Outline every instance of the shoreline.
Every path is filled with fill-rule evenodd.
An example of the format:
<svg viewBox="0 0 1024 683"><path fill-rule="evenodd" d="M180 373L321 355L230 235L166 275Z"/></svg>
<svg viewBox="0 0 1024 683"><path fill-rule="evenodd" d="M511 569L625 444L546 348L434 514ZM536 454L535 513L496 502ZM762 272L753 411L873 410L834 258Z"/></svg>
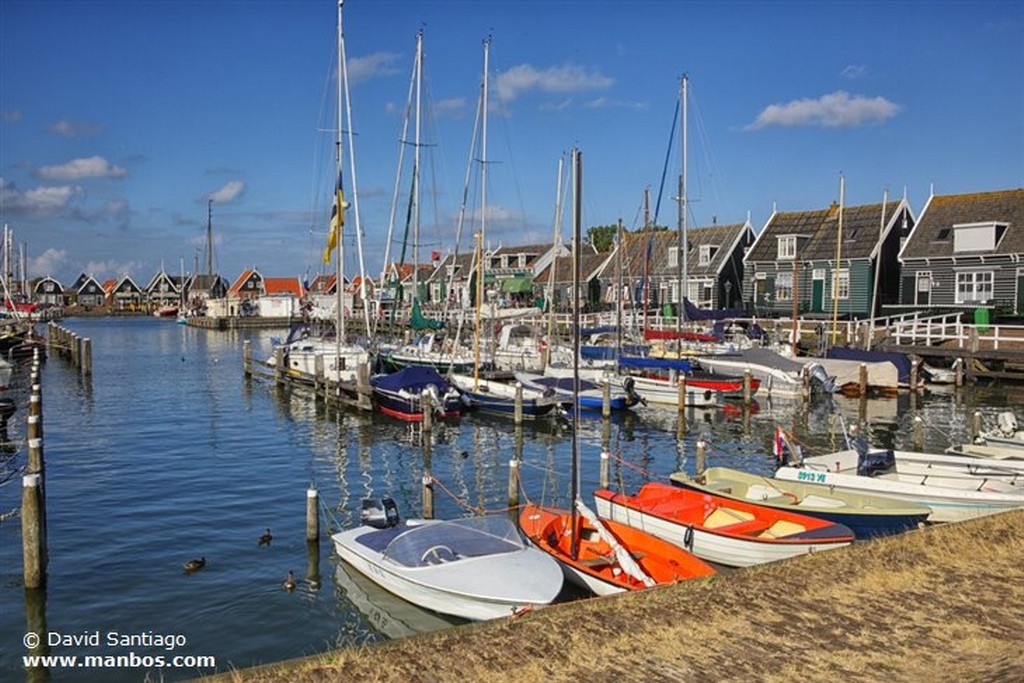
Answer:
<svg viewBox="0 0 1024 683"><path fill-rule="evenodd" d="M935 526L817 554L648 591L560 604L511 619L478 623L370 646L356 647L204 677L203 681L305 682L332 680L416 681L769 681L995 681L1024 680L1024 656L1019 641L1024 609L1024 510L1015 510L960 523Z"/></svg>

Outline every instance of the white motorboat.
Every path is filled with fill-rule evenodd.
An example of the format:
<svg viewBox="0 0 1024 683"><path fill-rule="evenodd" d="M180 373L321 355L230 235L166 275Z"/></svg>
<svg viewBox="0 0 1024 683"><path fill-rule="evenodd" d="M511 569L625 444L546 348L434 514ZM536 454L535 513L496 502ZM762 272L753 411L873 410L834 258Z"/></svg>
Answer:
<svg viewBox="0 0 1024 683"><path fill-rule="evenodd" d="M927 473L907 471L906 464L901 468L899 459L890 451L859 451L852 449L806 459L798 466L786 465L776 470L775 477L780 479L816 483L840 489L856 490L926 504L933 510L929 521L939 522L960 521L1009 509L1024 507L1024 488L1000 479L938 471Z"/></svg>
<svg viewBox="0 0 1024 683"><path fill-rule="evenodd" d="M394 502L387 498L381 506L364 504L363 525L332 535L337 554L354 568L387 590L420 607L470 620L483 620L512 615L522 609L550 604L562 588L563 576L560 567L547 553L526 545L508 517L504 515L482 516L451 520L399 520Z"/></svg>
<svg viewBox="0 0 1024 683"><path fill-rule="evenodd" d="M819 363L811 361L803 362L785 357L769 349L751 348L734 355L702 356L696 360L705 369L724 374L741 376L749 370L753 378L760 380L760 391L774 397L798 397L802 395L805 373L811 390L829 393L836 391L835 377L828 374Z"/></svg>

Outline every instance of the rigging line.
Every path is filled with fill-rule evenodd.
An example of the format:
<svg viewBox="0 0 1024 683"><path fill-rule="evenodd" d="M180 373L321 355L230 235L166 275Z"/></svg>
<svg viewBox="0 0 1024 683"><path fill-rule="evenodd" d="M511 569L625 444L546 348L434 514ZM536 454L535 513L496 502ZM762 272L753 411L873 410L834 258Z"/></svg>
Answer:
<svg viewBox="0 0 1024 683"><path fill-rule="evenodd" d="M680 103L677 98L673 115L668 146L665 157L654 214L654 224L657 225L661 202L664 190L667 174L675 133L679 112Z"/></svg>

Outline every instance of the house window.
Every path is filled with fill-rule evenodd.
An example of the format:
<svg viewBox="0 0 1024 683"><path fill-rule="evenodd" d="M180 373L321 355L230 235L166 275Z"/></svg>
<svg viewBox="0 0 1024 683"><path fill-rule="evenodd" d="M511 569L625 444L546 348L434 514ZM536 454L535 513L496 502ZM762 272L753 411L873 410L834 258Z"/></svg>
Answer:
<svg viewBox="0 0 1024 683"><path fill-rule="evenodd" d="M972 223L954 225L953 248L955 253L964 252L990 251L996 248L1007 228L1005 223Z"/></svg>
<svg viewBox="0 0 1024 683"><path fill-rule="evenodd" d="M985 302L993 299L994 272L990 271L973 271L956 273L956 304L968 303Z"/></svg>
<svg viewBox="0 0 1024 683"><path fill-rule="evenodd" d="M710 280L701 280L695 287L697 296L695 298L696 304L700 307L710 308L713 304L714 288L714 281Z"/></svg>
<svg viewBox="0 0 1024 683"><path fill-rule="evenodd" d="M714 256L717 251L717 247L712 245L701 245L699 249L699 259L698 264L704 266L709 265L714 257Z"/></svg>
<svg viewBox="0 0 1024 683"><path fill-rule="evenodd" d="M793 297L793 275L790 271L776 274L775 285L775 301L792 301Z"/></svg>
<svg viewBox="0 0 1024 683"><path fill-rule="evenodd" d="M678 255L679 251L678 247L670 247L668 251L668 267L673 268L678 267L679 263Z"/></svg>
<svg viewBox="0 0 1024 683"><path fill-rule="evenodd" d="M523 268L526 266L526 258L527 260L526 254L519 254L518 257L518 267Z"/></svg>
<svg viewBox="0 0 1024 683"><path fill-rule="evenodd" d="M796 234L778 237L778 246L777 259L782 260L792 260L796 258L797 239Z"/></svg>
<svg viewBox="0 0 1024 683"><path fill-rule="evenodd" d="M844 300L849 299L850 290L849 283L849 269L840 269L833 271L834 284L836 289L835 295L837 299Z"/></svg>

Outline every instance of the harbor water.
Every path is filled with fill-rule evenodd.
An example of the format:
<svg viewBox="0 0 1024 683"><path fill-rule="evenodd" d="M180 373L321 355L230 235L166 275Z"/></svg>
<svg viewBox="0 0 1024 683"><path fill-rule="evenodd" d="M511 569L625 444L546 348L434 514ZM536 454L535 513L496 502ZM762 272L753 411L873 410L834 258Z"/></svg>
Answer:
<svg viewBox="0 0 1024 683"><path fill-rule="evenodd" d="M379 415L327 408L302 391L283 391L267 381L242 377L242 346L249 339L255 357L269 357L276 331L208 331L153 318L82 318L65 320L64 326L92 340L93 376L87 381L65 360L52 356L42 368L48 563L46 590L26 592L22 585L21 528L16 515L0 522L0 680L108 681L173 680L312 654L347 645L373 643L453 623L397 600L338 563L328 533L357 523L362 498L392 496L405 516L420 515L424 472L433 474L437 518L507 510L508 461L520 457L524 500L568 504L571 434L566 422L545 421L515 429L511 422L469 414L423 435L419 427ZM708 443L707 463L771 474L770 444L776 424L792 432L810 453L843 448L843 428L860 423L875 446L913 448L915 418L922 419L925 450L937 451L970 438L970 415L978 409L990 425L998 412L1021 402L1019 387L974 386L889 398L816 397L812 402L759 400L752 410L688 411L686 435L679 440L676 410L647 407L606 422L596 417L579 418L582 489L587 499L598 483L600 451L612 452L611 485L632 491L643 482L682 469L692 472L697 439ZM24 367L10 393L20 407L10 424L10 439L21 442L18 452L4 456L7 481L0 488L0 514L20 506L27 395ZM25 669L26 631L47 632L49 654L80 657L44 671ZM312 485L322 499L321 542L310 546L305 539L306 495ZM82 667L85 655L122 658L109 667ZM168 665L179 655L189 664L199 657L215 658L216 666ZM187 575L182 565L192 558L206 558L202 570ZM298 578L294 591L281 586L289 570ZM268 545L257 541L268 527L273 538Z"/></svg>

